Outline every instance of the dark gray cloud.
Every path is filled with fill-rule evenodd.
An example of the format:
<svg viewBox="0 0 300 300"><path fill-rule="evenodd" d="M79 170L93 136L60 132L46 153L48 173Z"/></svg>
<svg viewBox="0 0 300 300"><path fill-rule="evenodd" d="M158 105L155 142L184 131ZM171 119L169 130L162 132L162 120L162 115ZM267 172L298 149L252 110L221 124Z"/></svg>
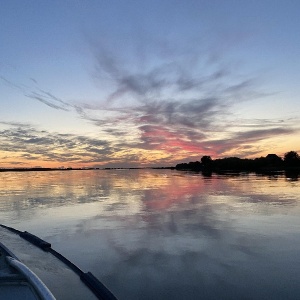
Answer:
<svg viewBox="0 0 300 300"><path fill-rule="evenodd" d="M209 98L213 98L218 100L220 107L227 108L234 103L254 99L266 96L270 94L260 88L259 81L255 78L242 74L234 62L230 63L220 53L216 56L210 52L201 45L193 44L193 47L186 47L181 45L168 43L159 43L159 51L148 52L144 49L144 53L139 52L137 58L130 62L123 59L120 50L109 47L107 43L91 41L93 55L95 58L95 74L100 86L104 87L111 86L106 98L107 104L118 101L126 105L126 98L134 99L139 103L178 101L181 103L201 100L205 101ZM142 63L135 63L141 59ZM166 51L168 55L163 55ZM154 45L156 41L152 41Z"/></svg>
<svg viewBox="0 0 300 300"><path fill-rule="evenodd" d="M291 134L295 132L295 130L291 128L277 127L275 128L266 129L258 130L252 130L244 132L235 133L233 139L235 140L239 140L251 142L260 140L274 136Z"/></svg>

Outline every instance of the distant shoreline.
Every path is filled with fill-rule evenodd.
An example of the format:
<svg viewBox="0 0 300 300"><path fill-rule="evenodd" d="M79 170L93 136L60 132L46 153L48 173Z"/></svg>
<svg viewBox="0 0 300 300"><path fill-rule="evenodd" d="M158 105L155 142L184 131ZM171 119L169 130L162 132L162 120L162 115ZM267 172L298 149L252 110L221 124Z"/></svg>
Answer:
<svg viewBox="0 0 300 300"><path fill-rule="evenodd" d="M62 171L77 170L73 168L64 168L66 169L60 168L2 168L1 167L0 172L23 172L40 171L58 171L56 170Z"/></svg>
<svg viewBox="0 0 300 300"><path fill-rule="evenodd" d="M81 171L88 170L120 170L125 169L123 170L136 169L175 169L175 167L130 167L126 168L118 167L110 167L98 168L100 167L92 168L94 167L88 168L47 168L39 167L37 168L0 168L0 172L36 172L55 171L66 171L83 170Z"/></svg>
<svg viewBox="0 0 300 300"><path fill-rule="evenodd" d="M26 168L0 168L0 172L30 172L61 171L74 171L78 170L82 171L89 170L135 170L158 169L165 169L181 171L204 172L210 172L219 174L226 173L244 173L242 172L251 173L275 173L289 171L300 171L300 167L295 167L273 168L249 169L242 169L244 168L239 169L233 168L224 169L220 168L221 169L200 168L200 169L186 166L186 168L180 168L172 166L170 167L106 167L102 168L98 167L82 168L46 168L42 167Z"/></svg>

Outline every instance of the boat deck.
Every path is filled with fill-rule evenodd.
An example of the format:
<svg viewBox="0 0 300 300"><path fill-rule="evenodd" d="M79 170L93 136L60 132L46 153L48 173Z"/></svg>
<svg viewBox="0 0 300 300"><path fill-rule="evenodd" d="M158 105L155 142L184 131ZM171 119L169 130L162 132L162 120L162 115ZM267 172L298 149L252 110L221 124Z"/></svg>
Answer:
<svg viewBox="0 0 300 300"><path fill-rule="evenodd" d="M50 253L43 250L35 246L14 233L4 228L0 227L0 240L15 256L32 270L45 284L53 294L57 300L90 299L90 300L99 299L94 294L83 282L78 275L65 264ZM4 268L1 272L6 272ZM4 293L5 289L2 290ZM2 298L0 293L0 298Z"/></svg>

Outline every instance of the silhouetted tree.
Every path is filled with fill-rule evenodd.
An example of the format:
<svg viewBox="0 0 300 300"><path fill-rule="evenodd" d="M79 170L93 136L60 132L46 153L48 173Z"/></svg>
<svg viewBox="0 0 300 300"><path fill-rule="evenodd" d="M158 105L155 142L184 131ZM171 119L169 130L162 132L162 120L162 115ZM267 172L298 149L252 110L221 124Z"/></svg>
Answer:
<svg viewBox="0 0 300 300"><path fill-rule="evenodd" d="M203 156L201 159L201 161L204 167L208 167L211 166L212 162L212 158L209 156Z"/></svg>
<svg viewBox="0 0 300 300"><path fill-rule="evenodd" d="M189 162L189 169L195 171L200 171L202 168L202 164L198 161L194 162Z"/></svg>
<svg viewBox="0 0 300 300"><path fill-rule="evenodd" d="M282 162L282 158L278 156L275 154L268 154L266 157L267 160L269 165L280 165Z"/></svg>
<svg viewBox="0 0 300 300"><path fill-rule="evenodd" d="M178 170L185 170L198 171L202 170L202 164L198 161L194 162L193 162L177 164L175 168Z"/></svg>
<svg viewBox="0 0 300 300"><path fill-rule="evenodd" d="M295 167L300 165L300 157L297 152L293 151L288 151L290 152L285 153L284 158L284 162L286 166L291 167Z"/></svg>

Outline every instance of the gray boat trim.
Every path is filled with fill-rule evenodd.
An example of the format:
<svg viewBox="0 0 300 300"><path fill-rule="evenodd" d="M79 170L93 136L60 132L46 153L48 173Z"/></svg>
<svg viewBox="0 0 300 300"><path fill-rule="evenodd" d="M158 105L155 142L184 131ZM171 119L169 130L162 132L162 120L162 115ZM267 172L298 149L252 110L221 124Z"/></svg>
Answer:
<svg viewBox="0 0 300 300"><path fill-rule="evenodd" d="M79 276L81 280L94 294L98 299L103 300L117 300L117 299L104 284L99 281L91 272L83 272L79 267L74 264L61 254L53 249L51 246L51 244L36 236L26 231L20 231L14 228L1 224L0 226L18 235L22 238L46 252L49 252L66 265Z"/></svg>

